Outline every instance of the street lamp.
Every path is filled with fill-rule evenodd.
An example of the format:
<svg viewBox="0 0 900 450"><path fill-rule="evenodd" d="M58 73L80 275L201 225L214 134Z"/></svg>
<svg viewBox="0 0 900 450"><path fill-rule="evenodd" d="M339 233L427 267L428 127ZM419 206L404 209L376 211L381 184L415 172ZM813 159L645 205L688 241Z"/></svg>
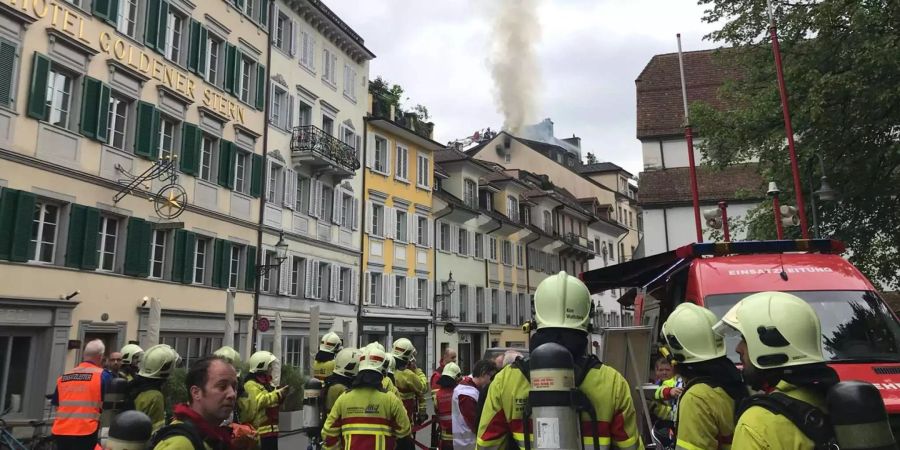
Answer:
<svg viewBox="0 0 900 450"><path fill-rule="evenodd" d="M811 199L811 208L813 223L813 234L814 238L821 238L820 234L818 214L816 202L817 199L825 202L836 201L839 197L838 192L833 189L828 182L825 173L824 161L821 155L817 153L816 155L818 159L821 171L820 186L818 190L812 192ZM810 179L810 189L812 190L812 179Z"/></svg>
<svg viewBox="0 0 900 450"><path fill-rule="evenodd" d="M270 269L278 269L287 258L288 245L284 239L284 234L282 230L279 235L279 240L274 247L276 251L275 259L275 263L257 265L257 275L260 277L266 275Z"/></svg>

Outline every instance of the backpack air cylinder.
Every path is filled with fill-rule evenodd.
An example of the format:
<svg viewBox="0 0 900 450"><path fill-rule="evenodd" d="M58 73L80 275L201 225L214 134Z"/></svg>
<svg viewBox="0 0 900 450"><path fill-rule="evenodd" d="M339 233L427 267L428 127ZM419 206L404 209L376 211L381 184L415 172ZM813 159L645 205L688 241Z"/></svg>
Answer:
<svg viewBox="0 0 900 450"><path fill-rule="evenodd" d="M536 450L549 449L580 450L582 446L580 428L580 416L573 403L572 393L576 389L575 382L573 357L566 348L556 343L546 343L536 348L530 355L530 371L531 387L528 400L533 426L534 444L530 447Z"/></svg>
<svg viewBox="0 0 900 450"><path fill-rule="evenodd" d="M837 384L828 390L827 403L831 421L839 447L843 450L874 450L889 449L896 450L897 446L891 430L883 400L877 388L873 384L857 381L846 381Z"/></svg>

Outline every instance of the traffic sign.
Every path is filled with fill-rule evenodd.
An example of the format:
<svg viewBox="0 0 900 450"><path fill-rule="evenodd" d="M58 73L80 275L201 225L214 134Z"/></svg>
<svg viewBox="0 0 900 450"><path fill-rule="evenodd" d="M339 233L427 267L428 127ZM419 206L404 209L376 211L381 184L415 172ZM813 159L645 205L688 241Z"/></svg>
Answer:
<svg viewBox="0 0 900 450"><path fill-rule="evenodd" d="M257 325L258 329L260 332L264 332L268 331L270 327L270 323L268 319L264 317L263 317L259 319L258 320Z"/></svg>

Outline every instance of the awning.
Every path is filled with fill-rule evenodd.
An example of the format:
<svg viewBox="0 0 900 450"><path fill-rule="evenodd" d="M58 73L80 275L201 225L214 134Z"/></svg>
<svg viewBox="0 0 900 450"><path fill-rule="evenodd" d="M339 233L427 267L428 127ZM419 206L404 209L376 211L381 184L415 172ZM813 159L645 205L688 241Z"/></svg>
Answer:
<svg viewBox="0 0 900 450"><path fill-rule="evenodd" d="M670 251L665 253L655 255L581 273L580 278L586 285L591 293L597 293L616 288L642 287L658 278L686 260L678 257L675 251Z"/></svg>

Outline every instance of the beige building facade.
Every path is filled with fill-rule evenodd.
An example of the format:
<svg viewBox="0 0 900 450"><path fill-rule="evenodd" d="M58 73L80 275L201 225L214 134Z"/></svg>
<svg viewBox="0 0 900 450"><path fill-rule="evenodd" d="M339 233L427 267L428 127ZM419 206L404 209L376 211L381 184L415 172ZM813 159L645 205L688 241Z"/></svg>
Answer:
<svg viewBox="0 0 900 450"><path fill-rule="evenodd" d="M150 298L162 302L159 340L175 347L187 364L222 345L226 298L235 296L235 345L247 345L255 275L258 215L264 168L262 143L266 89L267 3L169 0L75 0L67 2L1 0L0 5L0 258L0 355L0 411L14 405L11 417L41 417L45 393L52 391L57 376L78 362L84 342L100 337L111 350L130 342L146 342Z"/></svg>

